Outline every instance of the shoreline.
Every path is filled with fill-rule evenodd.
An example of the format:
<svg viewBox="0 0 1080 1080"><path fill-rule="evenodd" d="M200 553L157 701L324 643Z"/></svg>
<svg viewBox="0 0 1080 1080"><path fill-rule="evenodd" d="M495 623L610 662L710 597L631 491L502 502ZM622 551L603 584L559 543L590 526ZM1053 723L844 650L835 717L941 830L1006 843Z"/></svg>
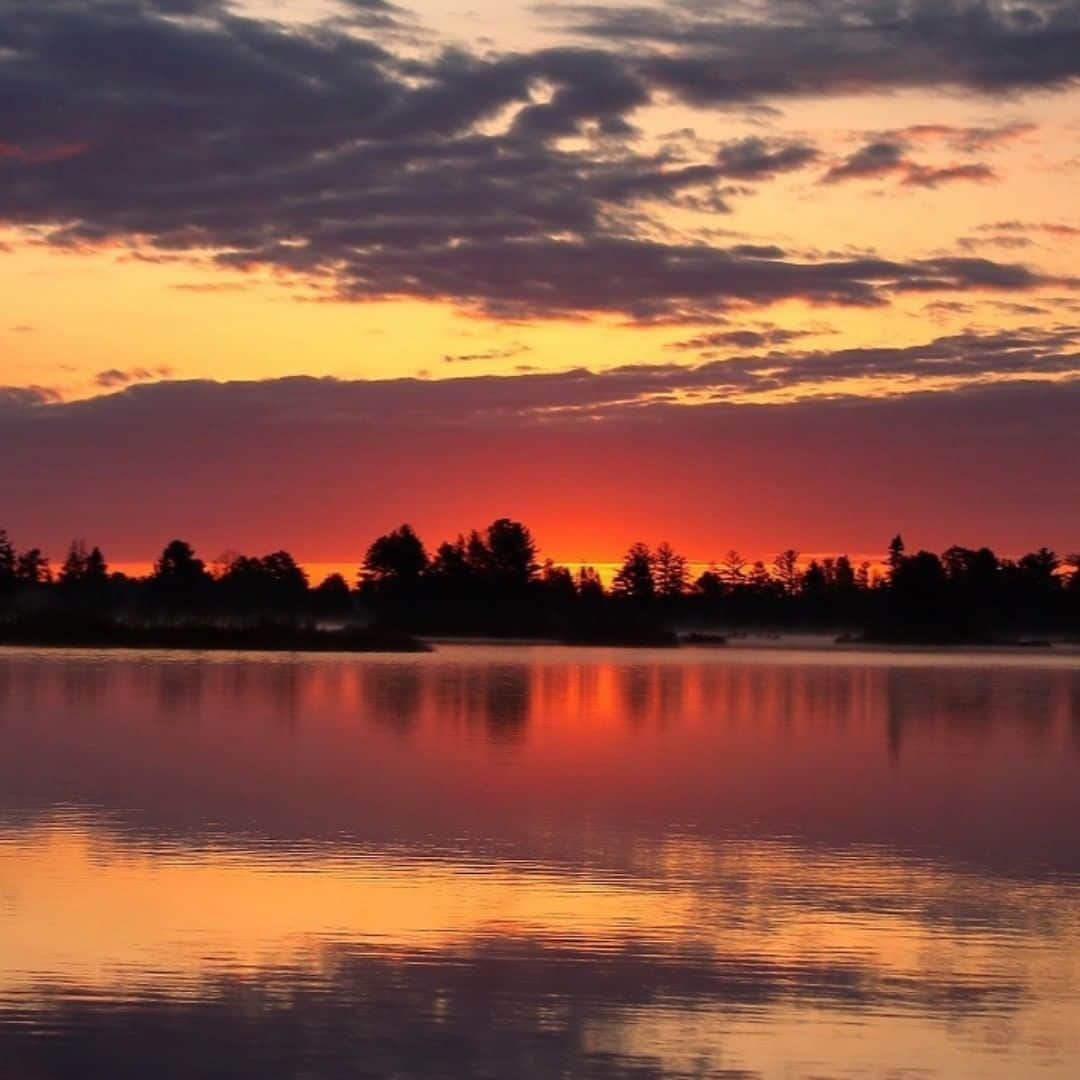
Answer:
<svg viewBox="0 0 1080 1080"><path fill-rule="evenodd" d="M160 627L149 630L117 630L102 634L49 632L0 634L0 650L15 649L208 652L412 655L437 652L442 647L487 648L555 648L587 652L607 649L616 651L755 653L878 654L928 656L978 655L983 656L1080 658L1080 642L1061 639L1031 641L954 643L839 639L832 635L706 635L698 641L681 635L677 642L571 641L549 638L431 635L410 635L392 631L253 628L249 630L206 628Z"/></svg>
<svg viewBox="0 0 1080 1080"><path fill-rule="evenodd" d="M123 650L137 651L349 653L353 654L376 653L416 654L432 651L432 646L414 636L390 631L352 630L337 631L287 627L283 628L260 627L248 629L202 627L173 627L135 628L111 627L105 631L24 630L7 633L0 630L0 648Z"/></svg>

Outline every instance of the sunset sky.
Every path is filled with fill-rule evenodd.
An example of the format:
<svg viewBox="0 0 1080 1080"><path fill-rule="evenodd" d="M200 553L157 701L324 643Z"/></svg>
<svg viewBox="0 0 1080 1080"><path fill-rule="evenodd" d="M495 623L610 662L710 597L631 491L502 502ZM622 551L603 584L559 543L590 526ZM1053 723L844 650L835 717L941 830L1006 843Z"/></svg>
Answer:
<svg viewBox="0 0 1080 1080"><path fill-rule="evenodd" d="M0 0L0 522L20 548L38 544L57 557L75 535L101 545L114 564L144 563L177 534L205 555L286 547L309 565L355 564L374 535L410 520L430 545L501 515L522 518L556 560L612 562L632 540L669 540L698 563L736 549L763 558L782 548L872 555L902 528L910 546L989 543L1008 556L1042 544L1080 550L1080 0L671 0L655 4L333 0Z"/></svg>

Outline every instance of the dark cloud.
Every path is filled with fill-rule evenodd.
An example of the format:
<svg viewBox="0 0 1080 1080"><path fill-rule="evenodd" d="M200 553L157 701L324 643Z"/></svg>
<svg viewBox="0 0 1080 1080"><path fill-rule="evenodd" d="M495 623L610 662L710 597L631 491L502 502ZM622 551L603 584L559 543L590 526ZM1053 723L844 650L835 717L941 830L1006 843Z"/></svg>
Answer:
<svg viewBox="0 0 1080 1080"><path fill-rule="evenodd" d="M971 251L987 246L1000 248L1008 250L1021 250L1032 246L1034 241L1026 236L1005 233L1000 235L991 235L985 234L959 238L956 243L959 248Z"/></svg>
<svg viewBox="0 0 1080 1080"><path fill-rule="evenodd" d="M462 243L446 248L381 253L377 282L373 282L364 263L343 267L340 289L348 297L407 295L472 302L498 317L526 318L586 311L623 312L640 322L665 321L685 312L696 323L718 310L733 305L765 306L784 299L797 298L816 305L881 306L896 292L983 289L1029 291L1053 284L1075 285L1075 281L1041 274L1019 264L998 263L985 259L937 258L902 263L873 257L816 262L781 261L774 248L766 248L767 255L696 245L664 245L642 240L597 237L587 242L521 240L505 243ZM229 261L255 265L270 258L270 253L257 253Z"/></svg>
<svg viewBox="0 0 1080 1080"><path fill-rule="evenodd" d="M1013 317L1034 317L1046 315L1050 313L1047 308L1037 305L998 301L988 301L989 306Z"/></svg>
<svg viewBox="0 0 1080 1080"><path fill-rule="evenodd" d="M1000 233L1041 233L1050 235L1058 238L1071 239L1080 237L1080 227L1064 223L1046 222L1026 222L1017 220L989 223L979 227L980 231Z"/></svg>
<svg viewBox="0 0 1080 1080"><path fill-rule="evenodd" d="M854 179L874 179L906 168L906 150L902 143L879 141L867 145L854 152L843 162L831 168L824 178L826 182L832 183Z"/></svg>
<svg viewBox="0 0 1080 1080"><path fill-rule="evenodd" d="M38 5L0 0L0 219L63 247L127 244L148 258L209 258L234 269L268 267L300 276L324 297L363 300L393 297L431 298L472 306L508 319L614 312L636 321L708 320L725 308L799 298L815 304L881 305L893 291L940 279L946 289L979 287L958 264L951 269L869 259L793 260L774 246L667 242L661 226L664 207L685 206L720 214L739 193L730 182L756 182L809 165L819 151L796 139L750 138L721 144L716 153L672 149L646 153L634 138L633 113L669 84L651 53L598 47L481 55L454 50L418 55L328 23L292 27L239 15L224 3L134 0L64 0ZM991 287L1027 290L1050 280L1024 268L1004 265ZM969 171L909 169L909 181L927 186L974 175ZM397 18L388 5L366 4L353 9Z"/></svg>
<svg viewBox="0 0 1080 1080"><path fill-rule="evenodd" d="M448 354L443 356L443 362L448 363L457 363L509 359L531 351L531 347L520 343L515 344L501 349L492 349L477 353L452 355Z"/></svg>
<svg viewBox="0 0 1080 1080"><path fill-rule="evenodd" d="M1003 0L846 0L761 0L739 5L713 5L691 0L674 0L662 6L561 5L554 9L555 17L578 34L608 42L621 41L643 52L642 65L654 82L691 103L734 104L787 97L861 93L912 87L957 87L985 94L1062 87L1080 78L1080 4L1075 0L1030 0L1022 6Z"/></svg>
<svg viewBox="0 0 1080 1080"><path fill-rule="evenodd" d="M370 31L408 31L415 34L419 29L408 10L387 0L338 0L339 5L345 9L345 13L334 20L335 24L346 25Z"/></svg>
<svg viewBox="0 0 1080 1080"><path fill-rule="evenodd" d="M0 413L7 412L27 416L36 407L61 401L61 395L56 389L38 386L15 387L11 386L0 386Z"/></svg>
<svg viewBox="0 0 1080 1080"><path fill-rule="evenodd" d="M1037 124L1028 122L1016 122L997 126L963 127L935 124L919 124L882 133L879 137L886 140L905 142L943 142L953 149L967 153L975 153L1015 141L1038 130Z"/></svg>
<svg viewBox="0 0 1080 1080"><path fill-rule="evenodd" d="M780 173L798 170L817 160L820 156L818 149L804 142L756 137L750 137L724 144L718 152L718 161L723 176L746 181L769 179Z"/></svg>
<svg viewBox="0 0 1080 1080"><path fill-rule="evenodd" d="M841 520L845 546L869 551L902 526L938 548L967 535L1015 551L1046 543L1070 550L1080 527L1080 492L1074 470L1061 468L1080 452L1076 422L1080 401L1077 343L1025 333L988 337L964 333L912 349L848 350L734 357L705 364L632 366L612 371L356 383L303 378L250 383L170 382L141 384L85 401L6 408L2 428L5 460L18 466L0 470L0 498L9 531L59 551L74 532L106 545L113 558L141 556L179 533L206 550L262 547L268 535L306 558L339 557L354 544L408 518L434 537L507 513L524 517L541 537L561 537L573 515L600 523L602 548L617 551L635 531L675 520L688 535L714 536L717 520L735 522L731 542L829 549ZM885 399L845 396L842 380L878 376L886 390L911 392ZM739 404L733 398L782 387L814 395L795 404ZM362 487L362 497L343 496L341 462ZM968 384L950 392L919 392L939 378ZM996 372L1015 381L984 385Z"/></svg>
<svg viewBox="0 0 1080 1080"><path fill-rule="evenodd" d="M920 164L908 158L906 144L894 141L876 141L857 150L841 163L831 168L823 179L827 184L850 180L875 179L896 174L904 185L933 188L945 183L960 181L986 182L996 180L996 175L990 167L981 163L970 163L937 167Z"/></svg>
<svg viewBox="0 0 1080 1080"><path fill-rule="evenodd" d="M923 311L932 316L942 316L969 315L973 313L974 309L973 305L965 302L944 300L938 300L924 306Z"/></svg>
<svg viewBox="0 0 1080 1080"><path fill-rule="evenodd" d="M556 89L547 102L526 105L517 113L512 126L513 134L544 138L575 135L581 131L583 121L595 122L599 134L609 136L626 136L634 131L624 116L649 102L651 96L648 87L621 63L608 55L567 50L549 50L536 55L532 61L537 64L537 74L555 83Z"/></svg>
<svg viewBox="0 0 1080 1080"><path fill-rule="evenodd" d="M942 258L918 261L911 266L914 272L895 282L892 287L896 292L951 291L967 289L1022 291L1035 288L1048 280L1018 264L1005 264L982 258ZM1078 279L1069 278L1068 287L1076 287Z"/></svg>
<svg viewBox="0 0 1080 1080"><path fill-rule="evenodd" d="M156 423L165 416L238 417L248 422L354 424L386 423L389 417L441 427L497 421L501 417L547 421L555 414L616 417L673 394L694 394L698 400L721 402L781 391L831 396L849 380L879 379L886 394L910 393L946 381L967 385L1005 378L1080 378L1080 329L1061 328L1052 330L1022 329L992 333L965 331L918 346L771 352L758 356L736 355L699 364L634 364L595 373L585 369L517 376L486 375L429 381L405 379L351 381L301 376L274 380L218 383L206 381L140 382L160 373L147 371L101 373L109 385L134 384L121 393L38 409L43 398L27 395L28 419L49 418L49 427L88 418L129 423L141 417ZM682 344L686 348L726 346L751 349L797 337L798 333L775 329L749 339L738 333L709 335Z"/></svg>
<svg viewBox="0 0 1080 1080"><path fill-rule="evenodd" d="M933 188L945 183L960 181L983 182L993 182L997 180L997 176L993 169L981 163L940 167L925 166L912 163L909 167L903 180L904 185Z"/></svg>
<svg viewBox="0 0 1080 1080"><path fill-rule="evenodd" d="M159 366L152 369L139 367L126 370L110 369L97 373L94 378L95 384L101 388L112 389L136 383L166 378L172 374L172 369L166 366Z"/></svg>
<svg viewBox="0 0 1080 1080"><path fill-rule="evenodd" d="M770 327L765 329L751 330L746 329L714 332L670 344L667 348L678 351L697 351L729 348L750 350L787 345L803 337L810 336L813 332Z"/></svg>
<svg viewBox="0 0 1080 1080"><path fill-rule="evenodd" d="M249 286L244 282L193 282L189 283L179 283L172 286L173 289L184 292L207 294L236 292L246 290Z"/></svg>

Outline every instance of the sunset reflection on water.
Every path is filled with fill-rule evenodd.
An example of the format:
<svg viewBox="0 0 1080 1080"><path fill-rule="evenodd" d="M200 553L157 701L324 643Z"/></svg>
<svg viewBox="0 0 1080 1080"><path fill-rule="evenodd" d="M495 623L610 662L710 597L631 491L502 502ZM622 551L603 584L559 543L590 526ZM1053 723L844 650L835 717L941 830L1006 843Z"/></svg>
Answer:
<svg viewBox="0 0 1080 1080"><path fill-rule="evenodd" d="M1070 659L686 650L674 653L450 647L410 658L311 658L7 652L0 663L0 1049L14 1077L135 1076L160 1059L155 1075L826 1076L1070 1076L1080 1064L1080 843L1080 668Z"/></svg>

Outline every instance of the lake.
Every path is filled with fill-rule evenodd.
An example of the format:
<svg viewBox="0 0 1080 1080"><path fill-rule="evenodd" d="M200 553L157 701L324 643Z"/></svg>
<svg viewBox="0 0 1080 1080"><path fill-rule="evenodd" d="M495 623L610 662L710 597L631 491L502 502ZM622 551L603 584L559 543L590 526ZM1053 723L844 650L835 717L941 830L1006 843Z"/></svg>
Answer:
<svg viewBox="0 0 1080 1080"><path fill-rule="evenodd" d="M443 646L432 654L403 657L0 651L0 1075L5 1080L56 1078L373 1077L1070 1078L1080 1075L1080 668L1077 657L715 649L669 651Z"/></svg>

